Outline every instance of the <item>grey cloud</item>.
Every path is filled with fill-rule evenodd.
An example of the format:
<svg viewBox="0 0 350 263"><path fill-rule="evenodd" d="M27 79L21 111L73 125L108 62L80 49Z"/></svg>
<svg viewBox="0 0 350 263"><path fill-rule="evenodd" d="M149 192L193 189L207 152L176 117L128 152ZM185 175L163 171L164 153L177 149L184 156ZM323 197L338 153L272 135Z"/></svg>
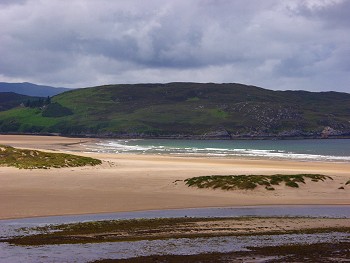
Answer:
<svg viewBox="0 0 350 263"><path fill-rule="evenodd" d="M186 81L241 82L276 89L295 89L324 90L332 89L321 79L327 77L335 82L338 90L345 90L350 79L345 72L349 67L349 63L345 56L349 54L350 38L347 34L349 19L345 13L350 1L322 1L323 6L311 6L312 2L288 0L284 1L267 0L263 1L256 0L244 1L215 0L173 1L156 0L140 1L75 0L69 2L56 0L46 1L18 1L21 5L0 5L0 23L8 26L0 28L0 79L17 79L53 85L88 86L109 83L117 83Z"/></svg>
<svg viewBox="0 0 350 263"><path fill-rule="evenodd" d="M14 5L23 4L28 0L1 0L0 3L0 8L1 6L10 5Z"/></svg>
<svg viewBox="0 0 350 263"><path fill-rule="evenodd" d="M291 76L302 77L300 76L306 77L317 73L314 69L316 68L318 63L323 63L321 62L326 61L332 56L332 52L335 48L331 46L314 45L316 46L309 45L311 46L302 47L296 55L295 53L293 57L289 57L281 61L281 63L276 67L276 71L280 74L277 75L293 77Z"/></svg>
<svg viewBox="0 0 350 263"><path fill-rule="evenodd" d="M350 18L349 14L350 6L350 1L344 0L339 1L326 1L317 3L313 5L299 4L295 10L294 9L295 14L308 17L314 19L321 21L325 27L346 28L348 29L350 25Z"/></svg>

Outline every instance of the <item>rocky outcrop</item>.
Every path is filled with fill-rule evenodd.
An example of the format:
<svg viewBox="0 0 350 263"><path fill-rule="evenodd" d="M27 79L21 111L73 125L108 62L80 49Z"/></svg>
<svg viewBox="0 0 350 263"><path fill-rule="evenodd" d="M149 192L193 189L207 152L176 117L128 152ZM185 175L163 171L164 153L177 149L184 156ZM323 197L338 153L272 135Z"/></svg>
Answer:
<svg viewBox="0 0 350 263"><path fill-rule="evenodd" d="M321 133L321 137L323 138L327 138L331 137L338 136L346 135L348 133L345 131L341 131L334 129L331 127L328 126L324 128Z"/></svg>
<svg viewBox="0 0 350 263"><path fill-rule="evenodd" d="M205 139L231 139L231 136L229 132L225 129L221 127L222 128L216 129L218 130L211 131L202 135L202 138Z"/></svg>

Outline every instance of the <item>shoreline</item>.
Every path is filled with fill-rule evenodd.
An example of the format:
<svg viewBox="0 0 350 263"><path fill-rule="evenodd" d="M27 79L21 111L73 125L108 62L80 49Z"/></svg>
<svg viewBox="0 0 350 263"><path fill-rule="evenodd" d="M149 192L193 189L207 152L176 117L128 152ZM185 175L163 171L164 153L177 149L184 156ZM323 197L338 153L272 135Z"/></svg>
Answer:
<svg viewBox="0 0 350 263"><path fill-rule="evenodd" d="M8 145L14 147L25 149L39 150L53 152L58 152L90 156L97 158L100 156L114 155L135 157L140 156L148 156L158 158L158 157L202 159L225 160L250 161L284 162L293 163L317 163L340 164L350 164L350 160L333 160L326 159L324 160L316 159L290 158L265 156L250 156L221 154L210 154L196 153L192 154L178 153L170 153L144 152L140 153L130 152L120 152L116 153L108 152L91 151L86 149L89 144L98 142L101 140L113 139L118 140L123 140L123 138L104 138L90 137L92 138L84 137L65 137L54 135L45 136L39 135L5 135L0 133L0 145L6 143L5 138L7 137L11 138ZM39 142L42 140L47 141L53 138L55 138L52 143L45 143L33 144ZM131 140L140 140L155 139L152 138L128 138ZM25 143L24 138L28 138L34 142L26 142ZM158 138L161 140L168 140L168 138ZM312 138L316 140L321 138ZM341 140L345 138L337 138Z"/></svg>
<svg viewBox="0 0 350 263"><path fill-rule="evenodd" d="M36 217L75 215L155 210L243 206L286 205L350 205L350 185L345 186L346 181L350 179L350 163L320 162L307 162L283 160L222 158L165 156L155 155L87 153L83 152L80 143L88 138L72 138L48 136L38 136L0 135L0 144L6 144L21 148L27 148L74 154L98 158L102 160L104 164L94 167L56 168L45 170L23 170L7 167L0 167L0 219L10 219ZM220 174L224 175L235 174L274 174L276 173L288 174L295 173L319 173L332 176L334 180L328 183L322 182L303 185L298 189L291 189L282 187L276 191L267 191L263 189L231 191L227 191L191 188L176 180L183 180L190 177L197 176ZM343 191L337 188L342 185L346 187Z"/></svg>
<svg viewBox="0 0 350 263"><path fill-rule="evenodd" d="M112 136L97 134L86 134L74 135L54 133L8 133L0 132L0 136L2 135L15 136L36 136L59 137L71 138L94 139L107 139L120 140L126 139L133 140L154 139L165 140L169 139L174 140L223 140L231 141L238 140L244 141L245 140L257 141L262 140L303 140L326 139L350 139L350 134L344 135L332 135L324 136L320 135L300 136L281 136L275 135L267 136L256 136L242 135L226 137L227 136L221 137L222 136L214 137L216 136L194 135L181 135L181 134L170 136L156 136L148 135L150 136L120 135Z"/></svg>
<svg viewBox="0 0 350 263"><path fill-rule="evenodd" d="M190 140L187 144L185 140L155 140L151 139L137 140L133 139L127 140L118 139L114 140L103 139L99 139L92 142L83 144L87 153L126 154L145 155L175 157L193 157L218 159L265 160L308 162L315 162L319 163L323 162L336 163L350 163L350 157L346 146L348 142L344 140L327 140L317 140L317 143L313 143L312 140L307 140L295 142L291 140L263 142L243 142L235 141L215 140L206 141L194 140ZM341 148L336 151L333 148L339 146ZM333 150L327 151L327 147L332 147ZM310 148L300 148L304 146L309 145Z"/></svg>
<svg viewBox="0 0 350 263"><path fill-rule="evenodd" d="M342 204L306 204L264 204L246 205L238 206L240 205L233 206L229 206L191 207L183 208L161 209L139 210L131 210L112 212L87 213L77 214L59 214L46 216L37 215L39 216L26 217L0 218L0 223L5 221L20 220L43 219L49 218L70 217L106 216L111 215L125 214L140 213L172 212L175 211L179 212L186 211L190 211L208 209L244 209L261 208L265 209L270 208L282 208L287 209L291 208L314 207L339 207L350 208L350 203ZM319 218L312 216L288 216L264 216L262 217L271 218ZM345 217L339 217L327 216L323 218L336 219L340 219ZM250 216L228 216L232 218L250 217ZM178 218L187 217L192 218L192 216L179 216L174 218ZM91 220L94 221L101 221L99 220ZM139 219L137 216L135 219ZM108 219L102 219L103 221ZM113 220L119 220L118 218ZM258 216L251 216L256 217ZM196 216L193 217L196 218Z"/></svg>

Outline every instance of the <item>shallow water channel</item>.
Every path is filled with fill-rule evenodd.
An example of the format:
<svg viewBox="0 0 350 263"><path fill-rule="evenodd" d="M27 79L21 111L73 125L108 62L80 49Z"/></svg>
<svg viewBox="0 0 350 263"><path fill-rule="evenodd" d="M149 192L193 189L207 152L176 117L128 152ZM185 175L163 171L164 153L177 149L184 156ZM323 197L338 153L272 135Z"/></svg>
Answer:
<svg viewBox="0 0 350 263"><path fill-rule="evenodd" d="M326 242L350 241L350 234L340 233L274 235L218 237L186 239L188 238L146 241L122 242L90 244L49 245L41 246L15 246L0 242L0 263L23 262L87 262L102 258L124 258L149 255L176 254L195 254L209 252L222 252L243 251L250 246L270 246L286 244L300 244ZM0 220L0 238L26 234L19 229L27 227L43 226L49 224L57 224L88 221L119 219L172 217L217 217L262 216L300 216L349 218L350 226L350 206L316 206L273 206L218 208L190 209L154 211L128 212L123 213L48 217L8 220Z"/></svg>

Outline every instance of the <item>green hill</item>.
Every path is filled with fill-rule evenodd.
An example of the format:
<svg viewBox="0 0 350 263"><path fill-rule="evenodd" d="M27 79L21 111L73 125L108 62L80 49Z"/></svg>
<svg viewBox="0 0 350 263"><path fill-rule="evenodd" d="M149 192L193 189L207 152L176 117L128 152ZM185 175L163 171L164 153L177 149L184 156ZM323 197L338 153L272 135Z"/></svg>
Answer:
<svg viewBox="0 0 350 263"><path fill-rule="evenodd" d="M162 84L111 85L68 91L53 97L50 104L40 108L16 108L8 111L0 112L0 132L46 133L60 133L66 135L95 136L107 137L111 136L138 137L202 138L269 137L309 137L332 136L350 136L350 93L325 92L317 93L302 91L273 91L247 85L235 84L168 83Z"/></svg>
<svg viewBox="0 0 350 263"><path fill-rule="evenodd" d="M37 101L41 98L39 97L35 97L18 94L11 92L0 92L0 111L5 111L13 108L18 107L22 104L24 105L25 104L29 102L27 101Z"/></svg>

